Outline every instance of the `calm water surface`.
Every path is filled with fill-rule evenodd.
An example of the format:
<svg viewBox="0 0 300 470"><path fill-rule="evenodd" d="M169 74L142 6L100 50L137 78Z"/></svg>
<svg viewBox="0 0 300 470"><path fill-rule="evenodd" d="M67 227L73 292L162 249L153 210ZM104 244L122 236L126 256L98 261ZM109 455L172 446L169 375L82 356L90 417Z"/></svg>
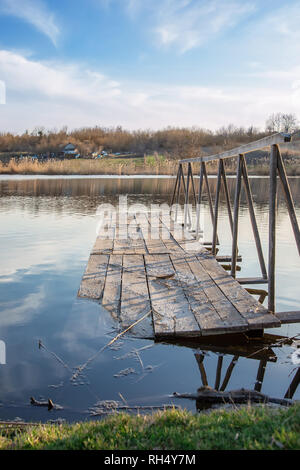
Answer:
<svg viewBox="0 0 300 470"><path fill-rule="evenodd" d="M89 418L91 408L100 400L122 401L121 395L129 405L157 405L173 403L195 411L195 403L187 400L180 401L169 396L174 392L195 392L202 383L197 358L206 349L203 362L209 385L214 386L218 359L223 350L215 346L160 344L127 336L96 356L85 371L85 375L74 383L69 381L75 366L82 365L115 336L116 325L107 312L98 304L88 300L76 299L77 292L96 234L97 221L96 207L103 202L117 203L119 194L128 195L129 202L147 204L169 202L174 178L159 178L15 177L1 176L0 181L0 338L6 345L6 365L0 365L0 419L48 420L62 418L70 421ZM299 310L300 298L300 260L296 249L284 200L280 196L278 204L277 237L277 311ZM272 347L275 358L267 364L261 392L278 397L283 397L295 373L291 355L294 350L292 346ZM243 257L241 277L260 275L248 214L242 197L239 249ZM252 177L251 181L259 227L267 260L268 196L268 179ZM253 389L260 360L239 356L227 386L227 390L244 387ZM222 246L219 254L230 254L230 236L225 204L221 206L219 235ZM38 400L50 398L64 409L49 412L46 408L30 406L31 395ZM300 325L295 324L267 331L271 334L293 336L300 332ZM292 177L290 181L296 205L297 215L300 216L300 180ZM228 349L223 358L221 384L234 353ZM210 232L209 213L205 206L205 230L208 238ZM230 189L234 191L234 180L229 180ZM216 179L210 178L210 184L215 187ZM39 339L46 348L38 349ZM299 387L293 398L300 398Z"/></svg>

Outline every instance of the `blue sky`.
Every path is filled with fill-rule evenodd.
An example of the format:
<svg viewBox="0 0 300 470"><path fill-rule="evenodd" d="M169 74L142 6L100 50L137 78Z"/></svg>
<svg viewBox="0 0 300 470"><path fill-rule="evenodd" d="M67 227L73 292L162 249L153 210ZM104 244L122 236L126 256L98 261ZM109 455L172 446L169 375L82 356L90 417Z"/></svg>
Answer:
<svg viewBox="0 0 300 470"><path fill-rule="evenodd" d="M168 126L195 126L213 129L232 123L238 126L254 125L263 128L267 117L274 112L294 112L297 116L300 103L300 1L284 0L155 0L0 0L0 93L6 87L6 104L0 105L0 131L22 132L40 125L52 130L66 125L70 128L86 126L122 126L129 129L146 128L156 129Z"/></svg>

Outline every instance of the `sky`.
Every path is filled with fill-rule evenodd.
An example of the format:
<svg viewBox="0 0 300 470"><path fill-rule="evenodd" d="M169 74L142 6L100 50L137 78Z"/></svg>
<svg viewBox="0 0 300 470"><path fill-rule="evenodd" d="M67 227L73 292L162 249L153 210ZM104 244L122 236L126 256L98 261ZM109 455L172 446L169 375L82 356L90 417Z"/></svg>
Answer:
<svg viewBox="0 0 300 470"><path fill-rule="evenodd" d="M0 0L0 131L18 133L40 127L52 130L66 126L70 129L91 126L111 127L120 126L126 129L159 129L167 127L200 127L215 130L226 125L265 127L265 122L269 115L276 112L295 113L300 119L300 0L256 0Z"/></svg>

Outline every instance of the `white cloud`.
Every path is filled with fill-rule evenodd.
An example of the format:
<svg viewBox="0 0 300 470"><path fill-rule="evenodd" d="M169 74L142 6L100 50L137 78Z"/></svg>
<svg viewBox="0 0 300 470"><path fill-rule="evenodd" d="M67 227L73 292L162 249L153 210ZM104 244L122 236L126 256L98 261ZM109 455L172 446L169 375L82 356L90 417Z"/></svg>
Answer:
<svg viewBox="0 0 300 470"><path fill-rule="evenodd" d="M145 128L156 129L167 126L200 126L214 129L231 122L237 125L256 125L264 126L265 120L270 113L278 111L298 113L300 102L298 68L292 69L281 80L270 85L268 78L259 78L259 85L243 84L238 85L182 86L136 82L120 83L96 71L90 70L82 64L68 64L40 62L16 53L1 50L0 55L1 78L7 83L7 104L1 107L0 122L0 130L24 131L39 125L49 128L56 128L66 124L70 127L93 126L97 125L110 126L121 125L128 129Z"/></svg>
<svg viewBox="0 0 300 470"><path fill-rule="evenodd" d="M175 46L183 53L193 48L201 46L209 41L214 37L233 27L242 19L253 12L255 8L253 3L248 2L232 1L226 2L219 0L215 0L196 2L188 0L184 1L174 0L164 0L157 12L156 19L157 24L154 28L159 44L163 46Z"/></svg>
<svg viewBox="0 0 300 470"><path fill-rule="evenodd" d="M102 74L74 65L68 65L57 63L34 61L19 54L4 50L0 51L0 66L1 74L7 85L8 90L12 90L26 94L27 99L31 99L35 101L40 98L55 99L61 100L61 103L68 101L75 103L83 102L92 104L102 99L106 99L120 94L119 86L118 82L108 79Z"/></svg>
<svg viewBox="0 0 300 470"><path fill-rule="evenodd" d="M56 45L60 34L60 30L53 14L41 0L1 0L0 7L0 13L17 17L31 24L42 33L49 37L53 44Z"/></svg>
<svg viewBox="0 0 300 470"><path fill-rule="evenodd" d="M243 19L253 13L256 9L254 0L245 1L237 0L231 0L227 1L221 0L127 0L109 0L110 4L117 2L124 6L129 16L139 22L142 18L143 28L148 28L149 33L159 47L175 47L179 52L183 53L193 48L202 46L216 36L233 27Z"/></svg>

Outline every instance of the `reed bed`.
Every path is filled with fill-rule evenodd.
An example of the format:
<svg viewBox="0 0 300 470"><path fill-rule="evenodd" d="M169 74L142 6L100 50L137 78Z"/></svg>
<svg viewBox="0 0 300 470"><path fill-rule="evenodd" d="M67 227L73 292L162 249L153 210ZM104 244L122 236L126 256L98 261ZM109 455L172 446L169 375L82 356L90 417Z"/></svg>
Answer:
<svg viewBox="0 0 300 470"><path fill-rule="evenodd" d="M40 161L28 159L24 159L20 161L13 159L5 164L0 161L0 174L7 174L50 175L104 175L117 174L121 175L154 174L160 174L171 175L176 174L178 164L177 161L165 160L158 160L155 158L152 160L146 159L138 159L126 161L111 159L96 160L88 159L66 160L56 160Z"/></svg>
<svg viewBox="0 0 300 470"><path fill-rule="evenodd" d="M142 158L125 160L113 158L100 160L88 159L60 160L51 160L43 161L33 160L29 158L21 160L12 159L6 163L0 162L0 174L5 174L12 175L16 174L39 175L144 175L176 175L178 168L178 160L174 159L170 160L158 155L153 155ZM269 166L267 160L263 160L254 164L250 162L248 168L251 175L269 175ZM293 176L300 175L300 164L299 160L286 160L286 168L288 175ZM226 163L226 168L227 174L235 175L236 169L236 160L229 159ZM212 175L217 174L217 162L209 162L207 166L208 173ZM199 163L193 163L193 171L195 175L199 174ZM184 170L187 171L187 165L184 165Z"/></svg>

